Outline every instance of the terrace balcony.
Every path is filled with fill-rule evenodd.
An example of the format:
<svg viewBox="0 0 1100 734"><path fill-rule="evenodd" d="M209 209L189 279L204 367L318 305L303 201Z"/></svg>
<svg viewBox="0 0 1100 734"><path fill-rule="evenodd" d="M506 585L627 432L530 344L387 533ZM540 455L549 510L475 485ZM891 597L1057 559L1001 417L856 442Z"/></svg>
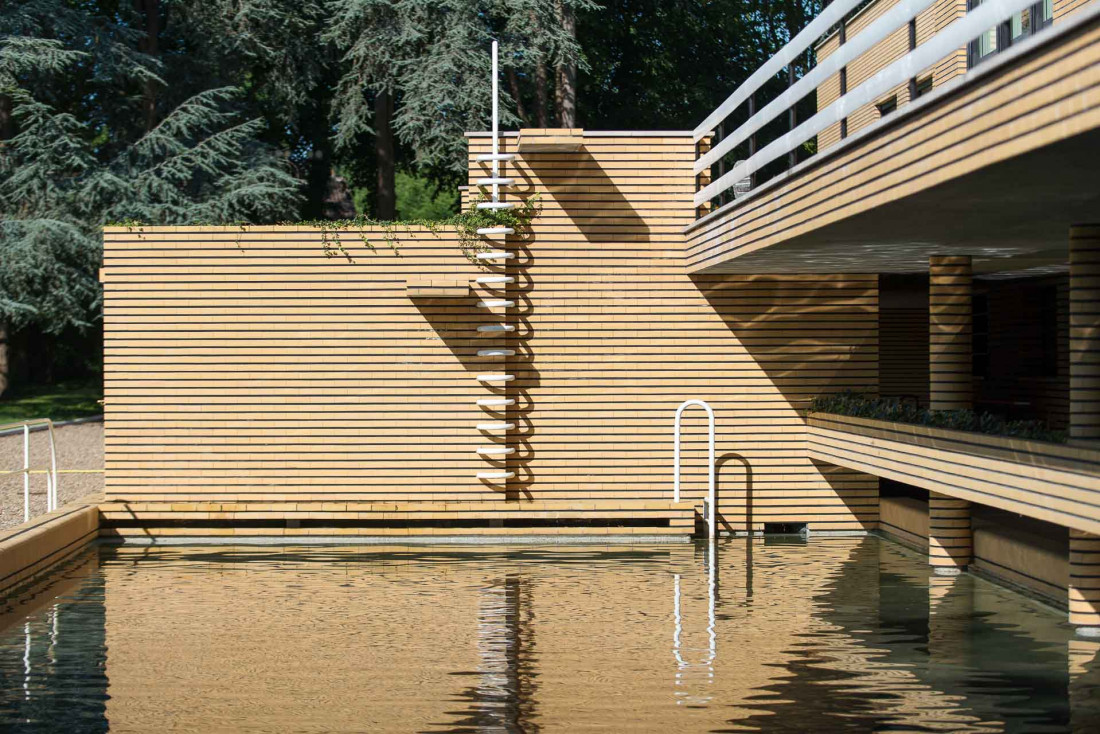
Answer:
<svg viewBox="0 0 1100 734"><path fill-rule="evenodd" d="M969 566L998 568L1047 596L1061 588L1073 624L1100 632L1100 587L1095 583L1100 526L1100 180L1100 3L1063 1L835 0L695 129L696 219L685 228L686 268L693 278L864 273L877 280L874 347L878 381L857 390L933 411L969 411L1031 421L1068 443L1026 440L816 412L806 418L806 454L815 465L858 471L880 480L880 528L926 550L935 572L949 575ZM1038 543L1017 542L1011 527L1018 520L1040 537Z"/></svg>
<svg viewBox="0 0 1100 734"><path fill-rule="evenodd" d="M1030 4L1025 0L984 2L967 12L964 4L931 0L878 1L859 11L864 2L837 0L695 129L698 219L685 228L688 270L693 273L802 273L857 272L900 273L926 271L929 255L971 255L975 274L1065 271L1068 227L1100 217L1100 190L1095 185L1100 164L1100 5L1093 3ZM764 105L766 93L789 86ZM802 64L808 54L816 55L817 65Z"/></svg>
<svg viewBox="0 0 1100 734"><path fill-rule="evenodd" d="M863 472L1082 531L1100 533L1100 451L1045 442L1002 437L816 412L808 417L807 443L809 458Z"/></svg>

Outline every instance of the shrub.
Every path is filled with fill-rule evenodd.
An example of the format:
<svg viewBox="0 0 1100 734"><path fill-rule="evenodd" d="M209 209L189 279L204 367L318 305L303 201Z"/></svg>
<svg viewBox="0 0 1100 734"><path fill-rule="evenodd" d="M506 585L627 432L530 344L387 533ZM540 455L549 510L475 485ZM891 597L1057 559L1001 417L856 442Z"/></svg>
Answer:
<svg viewBox="0 0 1100 734"><path fill-rule="evenodd" d="M1012 420L990 413L977 413L971 410L931 410L893 398L888 398L847 391L819 396L813 400L809 409L809 413L830 413L848 416L919 425L952 430L967 431L998 436L1063 443L1068 439L1065 432L1050 430L1044 422L1036 420Z"/></svg>

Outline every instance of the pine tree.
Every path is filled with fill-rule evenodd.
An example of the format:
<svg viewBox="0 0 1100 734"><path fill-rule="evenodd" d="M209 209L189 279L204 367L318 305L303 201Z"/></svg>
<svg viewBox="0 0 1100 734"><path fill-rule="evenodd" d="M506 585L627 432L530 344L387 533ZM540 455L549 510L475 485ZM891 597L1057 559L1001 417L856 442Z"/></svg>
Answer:
<svg viewBox="0 0 1100 734"><path fill-rule="evenodd" d="M386 217L390 211L394 174L392 148L385 135L391 126L396 139L415 153L414 166L429 170L460 172L465 170L465 131L487 128L491 105L488 83L490 69L489 48L494 37L501 41L501 66L507 80L502 117L504 125L523 125L524 87L534 91L541 121L550 96L548 67L558 69L558 123L577 121L566 110L575 109L575 67L584 60L567 20L578 12L598 8L592 0L331 0L328 5L331 23L323 37L340 51L341 74L334 101L337 147L349 147L364 133L377 135L379 171L378 193L383 205L375 213Z"/></svg>
<svg viewBox="0 0 1100 734"><path fill-rule="evenodd" d="M275 220L297 205L299 184L277 152L257 141L264 123L257 119L241 121L234 106L242 94L235 88L205 89L177 106L146 132L141 124L113 123L121 114L111 106L128 107L124 90L141 89L150 81L163 87L160 63L135 50L133 30L95 12L95 6L40 0L5 7L0 21L0 92L9 113L0 139L0 332L32 326L54 335L68 328L87 328L99 320L100 294L96 273L101 257L100 228L107 222L134 219L154 224Z"/></svg>

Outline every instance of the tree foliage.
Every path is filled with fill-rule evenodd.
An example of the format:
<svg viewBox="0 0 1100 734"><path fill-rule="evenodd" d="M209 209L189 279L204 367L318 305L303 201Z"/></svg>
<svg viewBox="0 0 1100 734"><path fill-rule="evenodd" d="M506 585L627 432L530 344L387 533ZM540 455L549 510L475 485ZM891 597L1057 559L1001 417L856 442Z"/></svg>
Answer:
<svg viewBox="0 0 1100 734"><path fill-rule="evenodd" d="M362 215L365 189L380 197L390 187L388 204L373 211L414 218L453 207L452 187L466 175L465 131L484 129L490 124L489 48L492 38L500 42L501 117L504 127L577 125L593 129L686 128L698 122L818 10L820 0L713 0L678 4L652 0L75 0L5 0L0 12L0 327L32 324L51 332L94 322L98 315L99 228L104 222L134 219L152 223L267 221L320 217L348 206L330 206L336 169L351 181Z"/></svg>
<svg viewBox="0 0 1100 734"><path fill-rule="evenodd" d="M603 10L579 17L578 40L588 60L587 73L582 72L578 100L582 120L596 129L692 129L819 12L822 0L713 0L706 2L663 2L659 0L603 0Z"/></svg>
<svg viewBox="0 0 1100 734"><path fill-rule="evenodd" d="M494 38L501 40L501 70L523 82L503 89L502 121L507 127L522 123L516 109L523 106L523 91L534 96L539 67L582 63L583 58L576 38L561 25L561 8L574 12L594 11L598 6L590 0L488 0L335 0L329 3L331 24L322 36L339 50L342 71L334 99L335 138L340 147L352 146L360 135L374 131L374 95L385 91L395 96L394 126L400 141L411 149L415 166L465 172L465 131L487 128L491 109L489 47Z"/></svg>
<svg viewBox="0 0 1100 734"><path fill-rule="evenodd" d="M128 106L121 90L141 88L146 82L162 83L160 62L132 49L133 29L85 9L83 26L71 4L39 0L6 7L2 20L4 29L19 29L24 35L5 34L0 40L0 91L7 114L0 152L0 320L16 328L32 323L49 333L94 322L98 314L99 291L96 273L100 258L100 227L113 220L138 219L162 224L207 221L270 221L295 205L299 183L286 171L278 154L258 140L264 124L259 119L243 120L233 106L242 93L236 88L208 88L181 102L146 133L132 124L113 124L119 113L112 105Z"/></svg>

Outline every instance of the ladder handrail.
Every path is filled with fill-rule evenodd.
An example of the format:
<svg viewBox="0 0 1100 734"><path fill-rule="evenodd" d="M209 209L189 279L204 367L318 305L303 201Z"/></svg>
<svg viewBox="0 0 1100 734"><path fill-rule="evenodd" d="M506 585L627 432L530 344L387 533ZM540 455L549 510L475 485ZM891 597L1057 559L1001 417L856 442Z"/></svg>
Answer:
<svg viewBox="0 0 1100 734"><path fill-rule="evenodd" d="M47 484L47 513L56 510L58 502L57 493L57 469L56 446L53 420L46 418L21 421L0 425L0 433L12 429L23 428L23 434L24 460L22 469L0 471L0 475L23 474L24 482L24 522L28 522L30 518L30 453L30 430L32 426L46 425L50 444L50 471L46 474Z"/></svg>
<svg viewBox="0 0 1100 734"><path fill-rule="evenodd" d="M704 408L707 414L709 427L708 454L708 478L709 482L707 502L708 506L706 520L708 527L708 537L715 538L716 515L715 500L715 418L714 411L705 401L697 399L690 399L685 401L678 407L675 417L674 440L674 502L680 502L681 434L681 417L685 409L692 406L698 406Z"/></svg>

